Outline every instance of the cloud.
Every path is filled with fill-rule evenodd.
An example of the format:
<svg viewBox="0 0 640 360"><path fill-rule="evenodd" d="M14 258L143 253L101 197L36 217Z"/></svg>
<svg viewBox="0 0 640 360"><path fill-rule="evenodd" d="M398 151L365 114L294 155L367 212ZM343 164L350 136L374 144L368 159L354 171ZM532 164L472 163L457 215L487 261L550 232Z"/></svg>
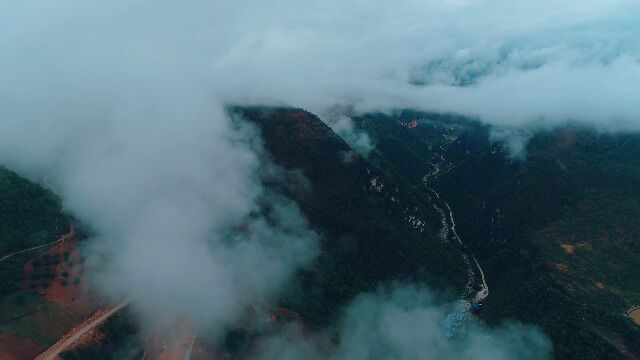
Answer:
<svg viewBox="0 0 640 360"><path fill-rule="evenodd" d="M397 287L391 291L363 295L347 308L336 336L339 340L337 346L327 345L326 337L304 335L293 327L283 334L264 340L259 349L261 360L284 359L329 359L333 360L386 359L408 360L421 359L551 359L551 349L550 342L537 328L516 323L510 323L491 329L479 327L476 321L468 319L464 336L449 338L445 336L444 325L446 315L456 308L455 304L439 303L435 296L427 290L413 287Z"/></svg>
<svg viewBox="0 0 640 360"><path fill-rule="evenodd" d="M120 1L89 4L75 0L56 3L0 4L0 42L3 54L0 58L0 162L30 178L54 189L62 197L65 208L91 227L96 236L86 248L93 283L116 300L129 299L149 324L156 325L182 315L196 325L221 331L249 304L268 304L297 269L310 263L317 251L317 237L293 202L262 186L261 177L276 174L275 165L265 163L258 132L240 120L230 118L213 91L203 47L209 40L197 36L209 19L199 12L211 5L200 1L195 9L168 2L147 3Z"/></svg>
<svg viewBox="0 0 640 360"><path fill-rule="evenodd" d="M526 147L533 134L533 130L525 127L497 127L491 129L489 136L490 141L502 144L506 150L507 155L514 160L525 160L527 155L526 151Z"/></svg>
<svg viewBox="0 0 640 360"><path fill-rule="evenodd" d="M356 112L406 107L464 114L509 131L526 135L527 129L554 126L571 120L605 131L639 131L638 84L640 80L640 3L636 0L548 0L526 1L488 0L404 0L371 2L362 0L190 1L34 1L1 1L0 12L0 163L53 188L64 200L65 207L93 227L99 239L90 249L108 262L94 261L101 268L100 283L114 293L133 298L151 319L181 313L223 326L249 301L268 301L296 269L310 262L315 252L315 237L294 205L260 185L262 151L254 131L227 117L224 108L229 103L289 104L320 113L334 106L346 104ZM406 311L371 299L362 302L377 311L367 320L375 333L369 334L403 357L412 354L393 333L382 333L381 323L389 320L387 331L403 326L383 317L383 310L394 311L411 326L419 325L403 311L428 320L437 315L410 305ZM362 340L355 325L344 339L355 352ZM434 331L426 333L412 332L420 341L441 345ZM350 141L364 152L370 145L360 134ZM334 126L349 140L349 123Z"/></svg>
<svg viewBox="0 0 640 360"><path fill-rule="evenodd" d="M376 2L376 7L361 1L288 2L280 1L277 6L240 3L231 7L259 13L259 18L252 18L246 31L230 32L235 40L212 61L212 71L216 72L225 97L250 101L279 101L321 112L327 106L346 103L355 105L357 110L383 110L395 107L415 107L427 110L459 112L498 126L510 125L525 126L531 122L542 122L551 126L570 120L614 131L638 130L640 124L635 85L640 78L640 46L636 40L640 34L640 3L634 0L605 2L591 1L417 1Z"/></svg>
<svg viewBox="0 0 640 360"><path fill-rule="evenodd" d="M603 132L640 131L640 117L636 85L640 80L640 4L637 0L595 1L524 1L512 2L501 0L467 1L421 1L409 0L377 2L375 6L359 0L342 1L314 1L301 4L291 1L261 4L242 2L229 6L231 15L240 13L235 26L225 32L225 37L232 38L212 61L211 68L216 75L224 98L235 102L282 103L304 107L320 114L336 104L349 104L356 113L406 107L430 111L459 113L488 123L502 132L515 127L532 131L551 128L569 122L590 127ZM504 138L508 143L516 143L522 138Z"/></svg>
<svg viewBox="0 0 640 360"><path fill-rule="evenodd" d="M344 139L350 146L353 149L361 155L365 157L375 148L372 141L368 134L355 128L352 119L344 115L342 115L335 118L325 118L326 123L331 127L331 129ZM351 157L351 156L345 153L345 159Z"/></svg>

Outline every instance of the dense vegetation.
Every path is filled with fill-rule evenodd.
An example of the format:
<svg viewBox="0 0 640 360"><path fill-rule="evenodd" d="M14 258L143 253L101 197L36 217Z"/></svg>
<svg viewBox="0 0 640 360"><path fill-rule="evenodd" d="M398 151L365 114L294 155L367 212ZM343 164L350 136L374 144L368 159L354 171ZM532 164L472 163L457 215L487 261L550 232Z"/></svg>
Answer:
<svg viewBox="0 0 640 360"><path fill-rule="evenodd" d="M341 311L341 307L359 293L374 290L380 285L394 281L418 281L439 288L458 292L466 280L466 275L459 251L453 244L442 244L436 235L439 225L438 218L424 196L406 187L402 179L393 177L393 172L381 170L360 156L353 154L346 160L344 154L351 151L347 144L316 117L301 110L286 109L243 108L234 110L258 126L263 136L264 146L276 164L288 169L299 169L309 181L311 192L285 186L285 191L296 200L312 225L322 234L322 252L312 269L300 275L300 286L286 297L284 305L299 312L308 325L324 326ZM429 221L424 233L414 229L405 220L410 214ZM371 183L375 179L378 190Z"/></svg>
<svg viewBox="0 0 640 360"><path fill-rule="evenodd" d="M0 256L25 248L40 245L54 240L60 235L68 231L69 227L69 218L61 210L61 205L58 198L52 193L4 168L0 167Z"/></svg>
<svg viewBox="0 0 640 360"><path fill-rule="evenodd" d="M4 168L0 167L0 257L24 249L52 242L69 230L70 218L61 211L61 205L57 197L52 193ZM0 296L11 294L19 289L19 284L22 278L24 263L30 258L40 253L17 254L0 263Z"/></svg>
<svg viewBox="0 0 640 360"><path fill-rule="evenodd" d="M640 354L640 331L623 314L628 307L640 301L640 278L631 276L640 265L640 234L636 217L640 209L640 137L600 135L585 129L566 128L537 134L530 140L525 161L511 160L503 146L489 142L489 130L479 124L449 116L402 112L392 116L374 115L358 119L357 124L375 138L379 154L395 165L397 171L420 181L413 169L429 167L428 159L436 152L456 165L433 184L448 200L456 214L459 232L481 262L489 281L491 293L485 304L484 318L491 324L511 318L540 325L552 338L557 359L586 359L621 358L629 353ZM418 119L418 126L412 129L402 126L412 119Z"/></svg>
<svg viewBox="0 0 640 360"><path fill-rule="evenodd" d="M435 213L421 178L435 167L450 161L452 167L430 182L450 204L455 214L458 231L483 266L491 291L480 316L490 325L513 319L540 326L553 340L556 359L588 359L640 357L640 329L623 315L630 306L640 303L640 277L635 276L640 265L640 226L636 218L640 211L640 137L629 135L600 135L588 130L569 127L536 134L529 143L525 160L512 160L502 145L490 142L490 129L475 122L453 116L404 111L392 115L370 114L353 120L374 139L376 148L365 160L316 117L302 110L253 107L229 110L251 121L261 133L265 149L264 160L283 169L281 174L265 170L264 183L295 200L313 227L321 234L321 254L310 269L302 270L279 304L298 313L307 327L324 327L335 321L343 306L358 294L397 281L421 282L456 295L466 280L465 267L455 244L441 242L437 235L440 228L439 214ZM70 220L54 194L0 167L0 255L50 242L68 230ZM43 257L44 250L12 257L0 264L0 299L6 310L5 318L46 303L32 292L18 292L25 262L35 258L32 283L39 287L51 280L51 264L68 260L62 253L58 259ZM102 329L106 335L103 345L85 347L62 354L65 359L108 359L141 356L140 343L134 338L137 330L126 313L111 318ZM247 333L229 334L227 347L233 348L247 343ZM422 233L406 222L409 215L427 221ZM62 273L60 281L74 282L70 275Z"/></svg>

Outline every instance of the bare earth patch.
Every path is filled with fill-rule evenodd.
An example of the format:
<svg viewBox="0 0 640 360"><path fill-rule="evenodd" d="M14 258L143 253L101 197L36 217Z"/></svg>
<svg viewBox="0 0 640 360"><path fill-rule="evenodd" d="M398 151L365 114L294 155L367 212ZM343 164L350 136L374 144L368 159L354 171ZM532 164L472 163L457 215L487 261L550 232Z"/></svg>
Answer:
<svg viewBox="0 0 640 360"><path fill-rule="evenodd" d="M0 334L0 359L5 360L14 360L33 359L44 350L43 346L28 339L11 334Z"/></svg>
<svg viewBox="0 0 640 360"><path fill-rule="evenodd" d="M631 319L637 324L640 325L640 305L629 310L628 314Z"/></svg>
<svg viewBox="0 0 640 360"><path fill-rule="evenodd" d="M577 248L581 251L592 251L593 249L591 244L587 242L581 242L574 245L572 244L565 244L561 243L560 245L567 254L574 255Z"/></svg>
<svg viewBox="0 0 640 360"><path fill-rule="evenodd" d="M575 246L568 244L560 244L562 248L563 248L566 253L573 255L575 251Z"/></svg>
<svg viewBox="0 0 640 360"><path fill-rule="evenodd" d="M563 273L569 273L569 269L570 270L568 265L560 263L556 263L555 265L558 270Z"/></svg>
<svg viewBox="0 0 640 360"><path fill-rule="evenodd" d="M69 241L58 246L50 252L65 253L69 253L68 260L64 261L56 267L56 277L63 281L54 281L46 293L47 300L58 303L68 308L77 313L87 316L91 314L96 309L95 302L91 297L86 290L82 262L80 257L75 249L75 241Z"/></svg>
<svg viewBox="0 0 640 360"><path fill-rule="evenodd" d="M49 301L59 304L72 311L83 316L90 316L97 308L97 300L86 290L82 259L76 250L76 241L72 238L51 247L45 254L52 260L57 257L56 264L52 264L42 268L42 256L38 259L29 261L25 264L24 269L25 275L22 282L22 287L24 291L35 291L42 295ZM34 273L46 271L51 273L52 277L46 280L34 280ZM46 281L47 286L41 286ZM33 288L35 283L39 286ZM39 261L39 266L34 265Z"/></svg>

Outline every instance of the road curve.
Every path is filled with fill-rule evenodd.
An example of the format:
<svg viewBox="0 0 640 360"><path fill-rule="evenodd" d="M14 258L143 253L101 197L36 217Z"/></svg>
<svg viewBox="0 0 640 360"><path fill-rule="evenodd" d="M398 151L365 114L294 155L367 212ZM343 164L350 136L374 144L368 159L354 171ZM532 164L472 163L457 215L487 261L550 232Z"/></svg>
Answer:
<svg viewBox="0 0 640 360"><path fill-rule="evenodd" d="M75 235L75 230L72 225L69 232L63 235L55 241L41 245L13 252L4 256L0 257L0 263L6 260L15 255L22 253L28 252L49 246L53 246L71 238Z"/></svg>
<svg viewBox="0 0 640 360"><path fill-rule="evenodd" d="M453 211L447 201L441 197L439 193L433 188L428 185L430 178L436 178L443 173L448 172L456 166L446 159L443 153L439 155L441 160L446 163L445 167L441 168L439 163L432 164L434 170L426 175L422 178L425 188L435 195L437 199L442 201L445 206L448 213L448 220L443 218L443 222L444 226L449 226L454 239L466 250L467 246L462 240L458 234L456 229L456 225ZM465 289L465 293L472 286L475 281L468 254L473 260L478 271L480 273L482 284L480 284L480 289L470 301L480 302L488 297L489 293L489 288L485 278L485 275L481 266L473 254L469 253L463 255L465 262L469 267L469 281ZM440 148L444 153L445 149L441 145Z"/></svg>
<svg viewBox="0 0 640 360"><path fill-rule="evenodd" d="M34 359L37 360L54 360L63 351L86 334L101 324L124 307L128 305L129 301L125 301L107 310L99 310L91 317L85 321L82 325L78 326L71 331L71 333L67 334L44 352Z"/></svg>

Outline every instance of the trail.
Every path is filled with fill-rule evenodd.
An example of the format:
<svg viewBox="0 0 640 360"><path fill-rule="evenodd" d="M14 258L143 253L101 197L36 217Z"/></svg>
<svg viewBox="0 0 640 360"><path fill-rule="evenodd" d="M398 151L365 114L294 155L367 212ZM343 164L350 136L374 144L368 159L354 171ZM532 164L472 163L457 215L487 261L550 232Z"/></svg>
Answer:
<svg viewBox="0 0 640 360"><path fill-rule="evenodd" d="M193 349L193 347L195 343L196 337L195 333L194 333L191 340L190 344L183 358L183 360L190 360Z"/></svg>
<svg viewBox="0 0 640 360"><path fill-rule="evenodd" d="M99 310L82 324L76 327L57 342L36 358L34 360L53 360L57 358L57 356L67 348L80 339L81 337L97 327L110 317L129 304L129 301L125 301L107 310Z"/></svg>
<svg viewBox="0 0 640 360"><path fill-rule="evenodd" d="M482 267L463 241L457 232L454 214L448 202L440 196L437 190L429 186L429 181L438 177L452 170L456 166L444 157L444 148L440 144L440 148L443 152L437 157L441 160L432 164L434 170L426 175L422 178L425 188L434 195L437 200L441 201L447 213L445 216L445 211L434 203L434 207L438 213L442 216L443 229L442 234L443 241L448 241L449 236L453 237L465 252L462 256L467 268L468 281L465 285L462 297L468 301L479 302L487 298L489 294L489 290ZM476 278L474 270L474 265L478 271L481 279L480 290L473 294L474 285L476 282ZM473 264L469 260L473 259Z"/></svg>
<svg viewBox="0 0 640 360"><path fill-rule="evenodd" d="M75 230L73 226L71 226L69 232L63 235L55 241L41 245L32 247L27 249L19 250L1 257L0 258L0 263L12 257L13 256L18 254L32 251L49 246L53 246L65 241L71 238L75 235Z"/></svg>
<svg viewBox="0 0 640 360"><path fill-rule="evenodd" d="M192 326L180 318L176 318L171 324L166 326L161 329L156 329L148 334L145 341L145 350L142 359L155 360L188 360L191 358L197 335Z"/></svg>

